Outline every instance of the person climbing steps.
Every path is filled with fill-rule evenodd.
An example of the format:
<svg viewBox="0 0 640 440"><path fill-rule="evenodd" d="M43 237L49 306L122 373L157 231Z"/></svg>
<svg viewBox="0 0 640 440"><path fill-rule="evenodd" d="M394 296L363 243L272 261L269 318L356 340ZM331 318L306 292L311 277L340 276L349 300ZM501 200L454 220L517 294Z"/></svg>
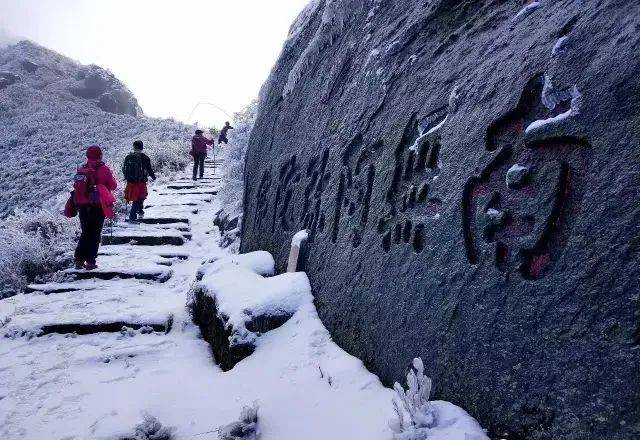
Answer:
<svg viewBox="0 0 640 440"><path fill-rule="evenodd" d="M194 157L193 176L193 180L197 180L198 176L201 180L204 175L204 163L209 145L213 146L214 141L205 137L202 130L198 129L192 139L192 148L190 154Z"/></svg>
<svg viewBox="0 0 640 440"><path fill-rule="evenodd" d="M123 174L127 184L125 190L125 200L132 203L132 205L128 221L132 222L136 222L144 217L144 209L143 211L144 201L148 195L147 184L149 176L155 181L156 177L151 165L150 159L143 151L144 145L142 141L138 140L133 143L133 151L126 156L123 165Z"/></svg>
<svg viewBox="0 0 640 440"><path fill-rule="evenodd" d="M228 142L227 133L228 135L228 130L231 130L235 128L233 127L232 127L228 121L227 121L222 129L221 129L218 140L218 145L220 145L223 143L226 145Z"/></svg>
<svg viewBox="0 0 640 440"><path fill-rule="evenodd" d="M105 217L114 218L113 206L116 200L111 193L118 187L111 171L102 160L102 149L98 146L90 146L86 151L87 163L79 168L74 178L74 189L71 198L79 216L81 233L75 252L75 268L93 270L97 268L96 261Z"/></svg>

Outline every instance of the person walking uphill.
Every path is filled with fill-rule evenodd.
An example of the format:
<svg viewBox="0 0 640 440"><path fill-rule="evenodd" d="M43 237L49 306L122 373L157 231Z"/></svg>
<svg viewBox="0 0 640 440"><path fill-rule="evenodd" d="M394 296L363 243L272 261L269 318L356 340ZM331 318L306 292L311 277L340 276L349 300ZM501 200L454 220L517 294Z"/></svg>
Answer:
<svg viewBox="0 0 640 440"><path fill-rule="evenodd" d="M228 121L226 123L225 121L225 126L221 129L218 140L218 144L220 145L224 142L226 144L228 144L228 137L227 139L228 130L233 129L235 128L233 127L232 127Z"/></svg>
<svg viewBox="0 0 640 440"><path fill-rule="evenodd" d="M204 175L204 162L207 155L207 147L214 144L214 140L206 138L203 134L203 131L198 129L192 139L192 149L190 153L194 157L193 176L193 180L197 180L198 175L201 180Z"/></svg>
<svg viewBox="0 0 640 440"><path fill-rule="evenodd" d="M143 204L148 195L147 186L149 176L155 181L156 177L151 165L151 162L148 156L142 152L144 147L143 142L138 140L133 143L133 151L126 156L123 165L123 174L127 184L124 195L127 203L132 202L132 206L128 221L135 222L144 217Z"/></svg>
<svg viewBox="0 0 640 440"><path fill-rule="evenodd" d="M75 252L75 269L82 269L93 270L97 268L96 260L101 239L105 217L114 218L113 206L116 200L111 193L118 187L111 171L102 160L102 152L100 146L91 146L86 150L87 163L79 168L74 178L73 202L79 214L81 233Z"/></svg>

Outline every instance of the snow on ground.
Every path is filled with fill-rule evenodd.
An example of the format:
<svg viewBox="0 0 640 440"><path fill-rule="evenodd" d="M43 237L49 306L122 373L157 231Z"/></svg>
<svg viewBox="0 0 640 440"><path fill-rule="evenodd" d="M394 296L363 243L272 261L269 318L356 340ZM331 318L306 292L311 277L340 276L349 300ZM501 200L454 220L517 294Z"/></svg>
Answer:
<svg viewBox="0 0 640 440"><path fill-rule="evenodd" d="M183 245L137 246L131 243L101 247L100 270L113 272L116 277L110 280L93 279L72 281L69 273L62 274L60 282L31 288L53 292L20 295L0 301L0 355L0 436L3 440L48 439L120 439L131 434L144 419L147 426L155 416L165 427L174 428L176 439L217 439L217 429L238 419L243 407L258 403L258 424L262 439L285 440L365 439L369 440L393 438L388 423L394 416L391 392L356 359L336 346L318 317L305 273L273 275L273 259L266 251L233 257L216 246L219 235L212 225L213 214L221 207L217 200L199 202L182 210L178 205L187 197L166 186L151 194L146 217L187 219L187 223L163 225L117 226L118 230L142 237L162 233L192 235ZM281 327L261 335L254 353L227 372L222 372L212 358L210 346L203 340L185 308L186 297L201 266L202 282L226 299L225 308L243 313L244 308L285 305L295 314ZM461 409L445 402L433 402L442 421L429 438L459 440L486 438L476 422ZM107 323L124 323L135 327L83 334L54 332L37 336L46 326L88 326ZM172 271L167 282L123 278L137 272L146 272L157 267ZM168 333L144 325L172 323Z"/></svg>

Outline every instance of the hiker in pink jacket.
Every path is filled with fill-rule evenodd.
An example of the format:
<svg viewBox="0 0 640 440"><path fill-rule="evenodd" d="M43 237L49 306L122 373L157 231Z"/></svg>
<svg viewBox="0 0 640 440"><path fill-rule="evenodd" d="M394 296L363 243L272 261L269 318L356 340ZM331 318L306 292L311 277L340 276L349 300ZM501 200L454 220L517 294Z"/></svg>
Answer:
<svg viewBox="0 0 640 440"><path fill-rule="evenodd" d="M198 129L192 139L192 148L190 154L194 157L193 176L193 180L197 180L198 174L200 179L202 179L204 174L204 161L207 155L208 146L214 144L214 140L206 138L203 134L203 131Z"/></svg>
<svg viewBox="0 0 640 440"><path fill-rule="evenodd" d="M111 193L118 187L111 171L102 160L102 152L99 146L91 146L86 151L87 163L79 168L74 179L74 191L73 199L79 214L81 229L81 235L75 253L75 269L82 269L93 270L97 268L96 261L105 217L114 218L113 206L116 200Z"/></svg>

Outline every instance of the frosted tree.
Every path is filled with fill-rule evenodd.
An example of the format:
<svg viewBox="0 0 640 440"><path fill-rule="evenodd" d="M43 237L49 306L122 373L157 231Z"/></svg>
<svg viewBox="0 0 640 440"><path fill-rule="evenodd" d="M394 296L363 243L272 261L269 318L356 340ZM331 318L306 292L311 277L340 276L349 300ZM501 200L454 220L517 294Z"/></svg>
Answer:
<svg viewBox="0 0 640 440"><path fill-rule="evenodd" d="M424 375L424 366L421 358L415 358L412 363L413 367L407 375L407 391L398 383L393 384L396 395L393 401L394 409L398 418L391 421L390 426L394 433L393 440L424 440L428 438L428 432L437 424L437 415L436 410L429 400L432 384L431 379Z"/></svg>

